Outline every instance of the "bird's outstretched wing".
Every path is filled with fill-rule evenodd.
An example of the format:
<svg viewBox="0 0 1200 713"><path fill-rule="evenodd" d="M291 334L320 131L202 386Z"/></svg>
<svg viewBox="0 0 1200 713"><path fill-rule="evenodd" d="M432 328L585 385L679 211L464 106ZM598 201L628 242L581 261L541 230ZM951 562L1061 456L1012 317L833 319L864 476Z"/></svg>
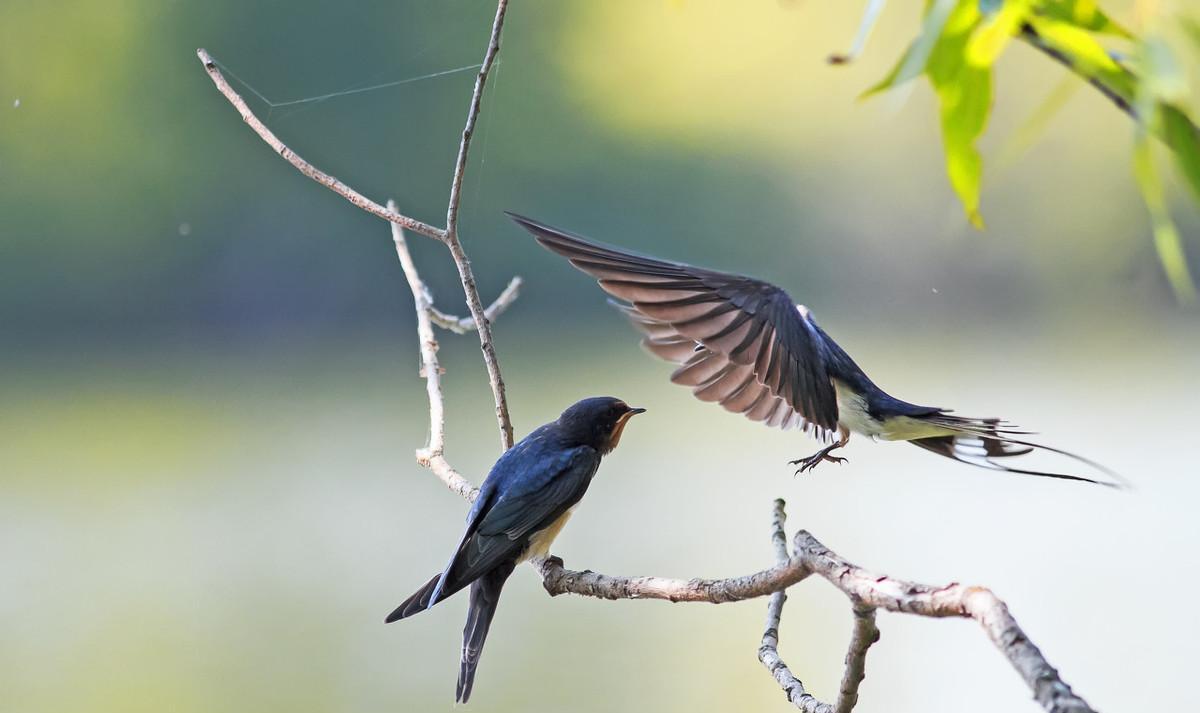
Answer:
<svg viewBox="0 0 1200 713"><path fill-rule="evenodd" d="M782 428L800 427L822 440L837 428L838 412L836 393L828 371L826 342L805 312L781 288L761 280L643 256L593 242L510 212L509 216L532 233L541 245L567 258L577 268L598 279L601 288L620 301L617 305L645 335L643 345L657 356L682 365L671 376L673 382L690 387L698 399L719 403L728 410Z"/></svg>
<svg viewBox="0 0 1200 713"><path fill-rule="evenodd" d="M591 448L554 449L542 440L531 438L522 441L504 454L492 469L467 519L467 526L451 560L441 575L436 576L396 608L387 618L389 622L408 617L444 600L502 564L516 560L527 545L530 536L551 524L581 498L599 464L599 455Z"/></svg>

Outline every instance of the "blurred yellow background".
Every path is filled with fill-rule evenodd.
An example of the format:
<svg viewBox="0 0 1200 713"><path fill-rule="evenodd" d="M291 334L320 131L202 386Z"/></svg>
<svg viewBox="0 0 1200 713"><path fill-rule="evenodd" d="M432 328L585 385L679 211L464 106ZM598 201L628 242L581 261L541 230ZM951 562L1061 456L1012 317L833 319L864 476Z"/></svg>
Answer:
<svg viewBox="0 0 1200 713"><path fill-rule="evenodd" d="M964 581L992 586L1069 683L1102 711L1183 707L1200 618L1184 598L1200 584L1193 401L1200 390L1196 313L1175 308L1152 251L1148 221L1129 172L1130 122L1087 87L1078 90L1029 153L998 161L1015 130L1062 79L1062 69L1017 46L998 64L995 114L985 138L984 234L969 228L944 176L935 108L928 88L857 102L916 32L920 3L892 3L859 63L832 68L823 59L851 43L860 3L555 2L514 0L466 182L463 236L488 300L516 273L527 278L523 297L495 326L518 438L580 397L609 393L651 410L633 423L554 549L570 566L620 574L727 577L768 566L771 499L787 498L791 520L860 565L924 582ZM488 2L366 2L354 9L314 2L6 2L0 8L0 631L0 711L450 710L466 599L458 597L411 621L384 627L382 617L446 561L466 507L412 460L428 429L410 299L385 226L295 173L244 127L194 59L200 45L275 103L425 75L479 61L494 5ZM538 247L500 213L507 208L645 252L758 275L785 285L884 388L901 398L1014 420L1133 479L1133 493L986 473L898 444L852 443L849 464L794 479L786 461L816 450L801 434L774 432L695 401L649 356L593 283ZM472 710L791 710L756 657L766 600L718 606L548 598L530 569L511 579L479 671ZM470 71L298 106L255 109L298 152L366 193L438 223L473 75ZM1024 685L972 623L882 615L858 711L1037 711ZM784 612L781 655L816 695L834 697L851 618L841 594L813 580L794 589ZM498 453L487 384L474 336L443 336L449 459L478 483ZM443 309L465 313L452 266L438 245L414 237L413 252ZM1176 188L1174 210L1193 255L1200 217Z"/></svg>

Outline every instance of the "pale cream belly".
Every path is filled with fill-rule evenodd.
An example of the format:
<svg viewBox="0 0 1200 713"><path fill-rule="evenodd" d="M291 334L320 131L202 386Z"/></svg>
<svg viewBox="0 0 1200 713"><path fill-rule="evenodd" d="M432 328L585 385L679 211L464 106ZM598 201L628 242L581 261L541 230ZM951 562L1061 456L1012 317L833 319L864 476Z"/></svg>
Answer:
<svg viewBox="0 0 1200 713"><path fill-rule="evenodd" d="M837 397L839 425L848 430L864 435L885 440L910 440L952 434L957 432L917 419L901 416L879 421L871 417L862 398L840 381L833 380Z"/></svg>
<svg viewBox="0 0 1200 713"><path fill-rule="evenodd" d="M523 562L530 559L546 557L554 540L570 518L576 506L572 506L547 527L534 533L531 537L529 544L519 561Z"/></svg>

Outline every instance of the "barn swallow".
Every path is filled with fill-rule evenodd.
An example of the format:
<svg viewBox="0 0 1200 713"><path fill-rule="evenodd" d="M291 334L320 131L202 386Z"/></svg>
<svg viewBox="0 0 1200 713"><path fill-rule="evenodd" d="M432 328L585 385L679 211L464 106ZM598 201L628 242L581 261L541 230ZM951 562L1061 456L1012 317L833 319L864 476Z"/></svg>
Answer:
<svg viewBox="0 0 1200 713"><path fill-rule="evenodd" d="M467 516L466 529L448 565L386 617L387 624L426 610L470 584L470 594L455 701L468 702L478 662L505 581L521 561L546 556L550 546L589 487L603 457L617 446L629 418L646 410L632 407L613 397L586 398L566 409L557 420L536 429L497 459Z"/></svg>
<svg viewBox="0 0 1200 713"><path fill-rule="evenodd" d="M720 403L724 408L773 427L801 429L827 445L812 455L791 462L800 474L824 462L846 462L831 453L847 444L851 431L877 439L905 441L947 458L992 470L1088 482L1116 487L1120 484L1079 475L1024 469L997 462L1041 450L1069 457L1120 481L1121 477L1093 461L1062 450L1019 439L1028 434L999 419L958 417L943 408L916 405L893 397L879 389L847 353L819 327L808 308L793 301L783 289L765 281L641 255L589 240L509 212L508 216L530 232L542 246L568 259L573 266L594 277L645 338L641 342L653 355L681 365L671 376L672 382L690 387L699 400Z"/></svg>

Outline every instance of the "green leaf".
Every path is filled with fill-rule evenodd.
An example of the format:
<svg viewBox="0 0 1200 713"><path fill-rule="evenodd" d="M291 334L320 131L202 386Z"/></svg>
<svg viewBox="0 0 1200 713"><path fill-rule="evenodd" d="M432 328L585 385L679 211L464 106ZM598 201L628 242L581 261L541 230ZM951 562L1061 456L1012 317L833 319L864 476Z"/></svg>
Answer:
<svg viewBox="0 0 1200 713"><path fill-rule="evenodd" d="M1196 200L1200 202L1200 130L1182 110L1170 105L1159 105L1159 134L1166 145L1171 149L1177 167L1194 193Z"/></svg>
<svg viewBox="0 0 1200 713"><path fill-rule="evenodd" d="M1080 29L1098 33L1113 35L1129 39L1134 38L1131 33L1100 10L1095 0L1041 0L1037 7L1037 14L1047 18L1072 25Z"/></svg>
<svg viewBox="0 0 1200 713"><path fill-rule="evenodd" d="M928 5L921 35L887 76L862 96L868 96L904 82L923 71L929 79L938 98L947 175L971 223L978 228L984 228L979 209L982 159L974 144L985 128L990 110L992 94L990 63L999 49L994 43L1019 27L1020 8L1026 7L1024 0L1013 0L1015 15L1005 15L1009 2L988 20L997 23L992 31L1001 34L981 40L976 52L987 62L979 65L968 61L969 44L984 20L978 0L936 0Z"/></svg>
<svg viewBox="0 0 1200 713"><path fill-rule="evenodd" d="M1077 67L1086 70L1106 72L1118 72L1122 69L1112 58L1105 47L1098 42L1091 32L1066 22L1048 18L1030 17L1030 23L1036 32L1048 43L1069 57Z"/></svg>
<svg viewBox="0 0 1200 713"><path fill-rule="evenodd" d="M928 59L956 7L956 0L934 0L927 3L921 31L917 39L913 42L890 72L882 79L863 93L859 99L866 98L908 81L918 76L925 70ZM974 4L969 0L958 0L957 8L967 4Z"/></svg>
<svg viewBox="0 0 1200 713"><path fill-rule="evenodd" d="M1186 34L1196 48L1200 48L1200 21L1195 18L1183 15L1180 19L1180 23Z"/></svg>
<svg viewBox="0 0 1200 713"><path fill-rule="evenodd" d="M967 47L982 18L974 1L958 4L947 23L945 30L932 50L926 68L926 73L938 97L947 175L963 206L969 220L977 228L983 228L983 221L979 211L979 198L982 173L982 158L974 145L986 125L991 106L992 89L990 68L973 65L967 61Z"/></svg>
<svg viewBox="0 0 1200 713"><path fill-rule="evenodd" d="M999 10L986 19L969 40L966 51L968 62L976 67L990 67L1012 38L1018 33L1030 10L1030 0L1008 0L1002 4Z"/></svg>
<svg viewBox="0 0 1200 713"><path fill-rule="evenodd" d="M1026 38L1029 42L1065 61L1077 76L1114 95L1127 105L1133 105L1139 93L1138 78L1127 68L1116 62L1092 34L1061 22L1033 16L1029 20Z"/></svg>
<svg viewBox="0 0 1200 713"><path fill-rule="evenodd" d="M1196 299L1196 289L1189 270L1181 239L1168 210L1161 182L1154 165L1152 144L1147 133L1142 130L1135 145L1134 156L1135 176L1152 220L1155 248L1169 283L1179 303L1193 303Z"/></svg>

